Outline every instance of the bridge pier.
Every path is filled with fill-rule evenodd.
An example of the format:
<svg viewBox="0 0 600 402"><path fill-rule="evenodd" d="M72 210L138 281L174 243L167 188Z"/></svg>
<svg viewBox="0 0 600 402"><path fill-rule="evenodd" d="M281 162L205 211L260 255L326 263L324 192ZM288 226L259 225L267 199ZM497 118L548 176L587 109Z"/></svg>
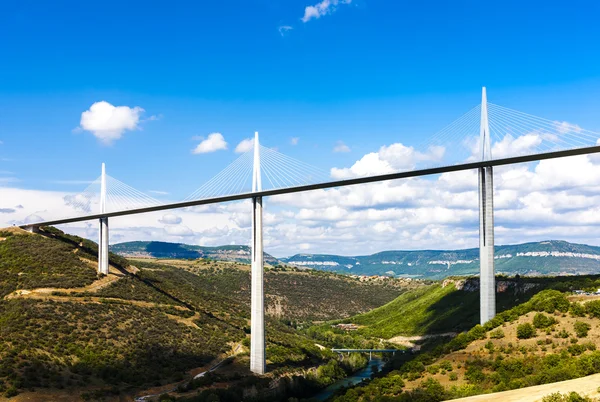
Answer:
<svg viewBox="0 0 600 402"><path fill-rule="evenodd" d="M99 219L99 230L98 253L98 274L108 275L109 271L109 236L108 217L103 217ZM106 180L105 165L103 162L102 165L100 199L100 213L106 213Z"/></svg>
<svg viewBox="0 0 600 402"><path fill-rule="evenodd" d="M26 226L25 230L31 233L39 233L40 231L39 226L30 225L32 226Z"/></svg>
<svg viewBox="0 0 600 402"><path fill-rule="evenodd" d="M496 293L494 259L494 238L493 193L493 171L492 166L485 166L478 169L479 207L479 220L480 226L479 231L480 253L480 323L482 325L491 319L496 315ZM488 117L486 90L484 86L482 92L481 115L480 137L482 162L491 159L491 144Z"/></svg>
<svg viewBox="0 0 600 402"><path fill-rule="evenodd" d="M265 338L264 313L264 269L263 252L262 197L253 197L252 202L253 207L252 230L251 276L251 333L250 356L250 369L253 373L261 375L266 373L266 358L265 351L266 347ZM258 134L255 132L254 151L253 184L253 192L262 191Z"/></svg>
<svg viewBox="0 0 600 402"><path fill-rule="evenodd" d="M99 219L99 232L98 255L98 274L108 275L109 271L109 235L108 218L104 217Z"/></svg>

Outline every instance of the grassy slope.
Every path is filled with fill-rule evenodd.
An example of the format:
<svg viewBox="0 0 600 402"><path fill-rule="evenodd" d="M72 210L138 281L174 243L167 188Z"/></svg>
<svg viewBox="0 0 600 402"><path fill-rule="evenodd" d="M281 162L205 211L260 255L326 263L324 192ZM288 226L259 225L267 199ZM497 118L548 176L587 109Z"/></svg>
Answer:
<svg viewBox="0 0 600 402"><path fill-rule="evenodd" d="M113 383L120 387L159 384L179 379L189 370L207 363L229 348L228 343L245 341L249 324L249 274L247 269L226 269L213 262L210 269L191 272L179 268L139 264L140 271L132 276L123 271L124 278L95 292L69 295L63 293L56 295L64 301L23 299L0 300L0 394L12 388L22 390L30 387L71 388L85 385L106 386ZM63 234L50 227L44 236L25 234L10 236L0 242L0 287L5 295L16 289L44 287L66 288L90 285L96 278L94 259L95 245L86 240ZM296 272L268 272L267 285L276 296L288 293L281 318L293 319L334 318L365 310L394 298L403 289L386 284L362 284L331 274ZM283 370L314 366L332 357L330 352L320 350L313 341L277 321L270 320L267 325L267 357L270 371L276 368ZM111 254L111 265L125 267L129 261ZM247 356L243 354L238 358L240 367L247 371ZM165 304L177 305L180 310L166 309ZM186 325L180 317L191 317ZM135 305L133 301L148 302L143 305ZM325 310L325 315L313 311ZM107 298L98 304L99 297ZM296 315L285 315L294 310Z"/></svg>
<svg viewBox="0 0 600 402"><path fill-rule="evenodd" d="M402 335L418 335L467 330L479 322L479 290L472 287L470 291L456 289L454 282L450 281L444 289L440 283L406 292L387 304L368 312L344 321L366 326L358 332L365 335L386 338ZM496 311L501 312L526 301L541 290L554 289L561 291L583 289L595 290L600 287L600 276L545 277L533 278L498 278L497 282L501 290L496 296ZM467 284L477 285L477 280L467 280Z"/></svg>
<svg viewBox="0 0 600 402"><path fill-rule="evenodd" d="M599 300L582 305L577 302L569 302L564 293L553 290L543 290L529 300L501 313L482 327L478 325L448 342L425 345L421 353L396 356L384 373L367 385L350 390L335 399L336 402L347 402L381 400L418 402L423 401L433 402L473 395L509 390L581 377L600 372L600 304ZM528 337L518 336L520 326L535 325L539 327ZM589 332L578 332L576 323L588 325ZM536 321L535 316L543 316L546 324Z"/></svg>
<svg viewBox="0 0 600 402"><path fill-rule="evenodd" d="M27 235L16 235L12 232L8 232L3 235L10 233L5 240L0 241L0 298L17 289L28 289L44 287L60 287L65 288L89 285L96 277L94 270L90 268L90 265L82 261L79 254L73 253L73 248L64 243L55 241L41 236Z"/></svg>
<svg viewBox="0 0 600 402"><path fill-rule="evenodd" d="M312 271L271 269L266 271L265 276L266 307L267 315L274 318L290 320L327 320L344 318L367 311L391 301L406 289L403 282L391 279L363 283L349 277L326 272ZM249 317L250 291L250 273L246 266L241 264L211 263L191 263L177 268L163 263L152 263L136 262L136 266L142 269L138 276L169 293L179 297L185 294L198 306L208 308L217 313L225 299L230 304L229 308L236 308L241 316Z"/></svg>

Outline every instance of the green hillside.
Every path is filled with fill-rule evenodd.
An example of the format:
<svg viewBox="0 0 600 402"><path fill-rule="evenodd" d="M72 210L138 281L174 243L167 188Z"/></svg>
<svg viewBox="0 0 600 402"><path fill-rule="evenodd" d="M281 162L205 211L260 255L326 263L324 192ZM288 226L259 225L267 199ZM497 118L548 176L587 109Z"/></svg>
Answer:
<svg viewBox="0 0 600 402"><path fill-rule="evenodd" d="M362 326L358 332L366 336L389 338L401 335L421 335L466 330L479 323L479 283L477 278L470 279L450 279L443 282L408 291L392 301L369 312L355 316L342 322L351 322ZM497 277L496 311L502 312L528 300L537 293L546 289L565 291L583 289L594 291L600 287L600 276L570 276L566 277L509 278Z"/></svg>
<svg viewBox="0 0 600 402"><path fill-rule="evenodd" d="M32 234L16 229L0 232L0 396L31 392L40 400L52 400L48 393L63 389L67 392L111 399L122 393L132 395L147 387L176 382L190 377L190 370L211 364L234 352L230 362L231 378L226 376L221 379L237 392L253 386L268 390L270 381L253 381L248 369L249 295L249 270L247 265L212 261L168 261L171 265L147 261L131 261L111 253L109 276L97 276L96 245L86 240L65 234L53 228L44 228L41 234ZM316 374L304 379L306 391L326 385L365 359L358 356L338 363L331 352L316 346L314 341L286 323L338 319L369 310L392 300L406 289L407 282L391 279L364 282L337 274L278 268L266 271L267 329L267 368L276 377L293 373L302 378L306 377L307 369L333 361L340 367L335 375Z"/></svg>
<svg viewBox="0 0 600 402"><path fill-rule="evenodd" d="M419 353L396 355L373 380L350 389L341 391L332 399L337 402L387 401L404 402L434 402L476 395L522 388L583 377L600 372L600 301L591 299L569 301L565 294L555 290L543 290L529 300L501 313L483 326L477 325L448 341L426 342ZM586 393L598 397L597 383L591 381ZM571 398L546 400L585 401L575 394ZM563 391L570 390L568 385L562 384ZM527 390L523 390L523 398L529 397Z"/></svg>

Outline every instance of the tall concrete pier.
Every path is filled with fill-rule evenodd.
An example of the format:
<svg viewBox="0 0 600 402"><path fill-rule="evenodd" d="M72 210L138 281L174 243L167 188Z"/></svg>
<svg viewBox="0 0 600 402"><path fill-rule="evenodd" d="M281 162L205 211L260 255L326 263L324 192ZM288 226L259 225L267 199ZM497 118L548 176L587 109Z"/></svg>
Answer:
<svg viewBox="0 0 600 402"><path fill-rule="evenodd" d="M251 266L251 334L250 357L250 368L253 373L262 374L266 373L264 310L263 254L262 205L262 197L252 197L253 208L252 223L252 243ZM259 144L258 133L255 133L254 150L253 182L252 187L252 192L262 191Z"/></svg>
<svg viewBox="0 0 600 402"><path fill-rule="evenodd" d="M495 304L496 294L494 262L494 227L493 194L493 173L492 166L486 166L478 169L479 183L479 211L480 227L479 231L480 243L480 322L482 325L494 317L496 313L496 308ZM482 161L486 161L491 159L491 144L488 117L486 89L484 86L482 93L480 135L481 153Z"/></svg>
<svg viewBox="0 0 600 402"><path fill-rule="evenodd" d="M108 217L104 217L99 219L98 265L98 273L101 274L108 275L109 269L109 236ZM100 213L106 213L106 180L105 165L103 162L102 166L100 200Z"/></svg>

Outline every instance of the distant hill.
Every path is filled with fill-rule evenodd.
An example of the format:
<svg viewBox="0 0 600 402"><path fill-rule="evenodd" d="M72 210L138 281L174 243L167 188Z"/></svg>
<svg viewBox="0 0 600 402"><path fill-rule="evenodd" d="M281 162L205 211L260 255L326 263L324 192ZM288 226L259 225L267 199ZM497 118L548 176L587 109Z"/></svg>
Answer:
<svg viewBox="0 0 600 402"><path fill-rule="evenodd" d="M288 264L321 270L360 275L381 275L414 277L428 279L440 279L450 276L478 275L479 267L479 248L458 250L385 251L371 255L350 257L344 256L320 254L299 254L280 260ZM496 273L516 274L533 276L544 275L594 274L600 272L600 247L571 243L564 241L551 240L539 242L499 246L495 247Z"/></svg>
<svg viewBox="0 0 600 402"><path fill-rule="evenodd" d="M442 279L449 276L462 276L477 275L479 271L479 248L456 250L385 251L370 255L358 256L344 256L329 254L298 254L285 258L277 258L265 253L265 260L269 265L286 264L298 267L356 275L379 275L420 278L425 279ZM530 276L549 275L593 274L600 273L600 247L571 243L564 241L551 240L547 241L510 245L495 246L496 272L511 275L517 274ZM195 259L201 258L248 263L250 259L250 247L238 245L207 247L178 243L156 242L128 242L111 245L111 251L126 257L137 257Z"/></svg>
<svg viewBox="0 0 600 402"><path fill-rule="evenodd" d="M204 258L222 261L229 261L249 263L251 250L248 246L238 245L233 245L210 247L191 245L180 243L174 243L154 241L135 241L120 243L110 246L111 252L127 257L149 257L154 258L195 259ZM281 262L269 254L264 253L265 262L271 265L276 265Z"/></svg>

